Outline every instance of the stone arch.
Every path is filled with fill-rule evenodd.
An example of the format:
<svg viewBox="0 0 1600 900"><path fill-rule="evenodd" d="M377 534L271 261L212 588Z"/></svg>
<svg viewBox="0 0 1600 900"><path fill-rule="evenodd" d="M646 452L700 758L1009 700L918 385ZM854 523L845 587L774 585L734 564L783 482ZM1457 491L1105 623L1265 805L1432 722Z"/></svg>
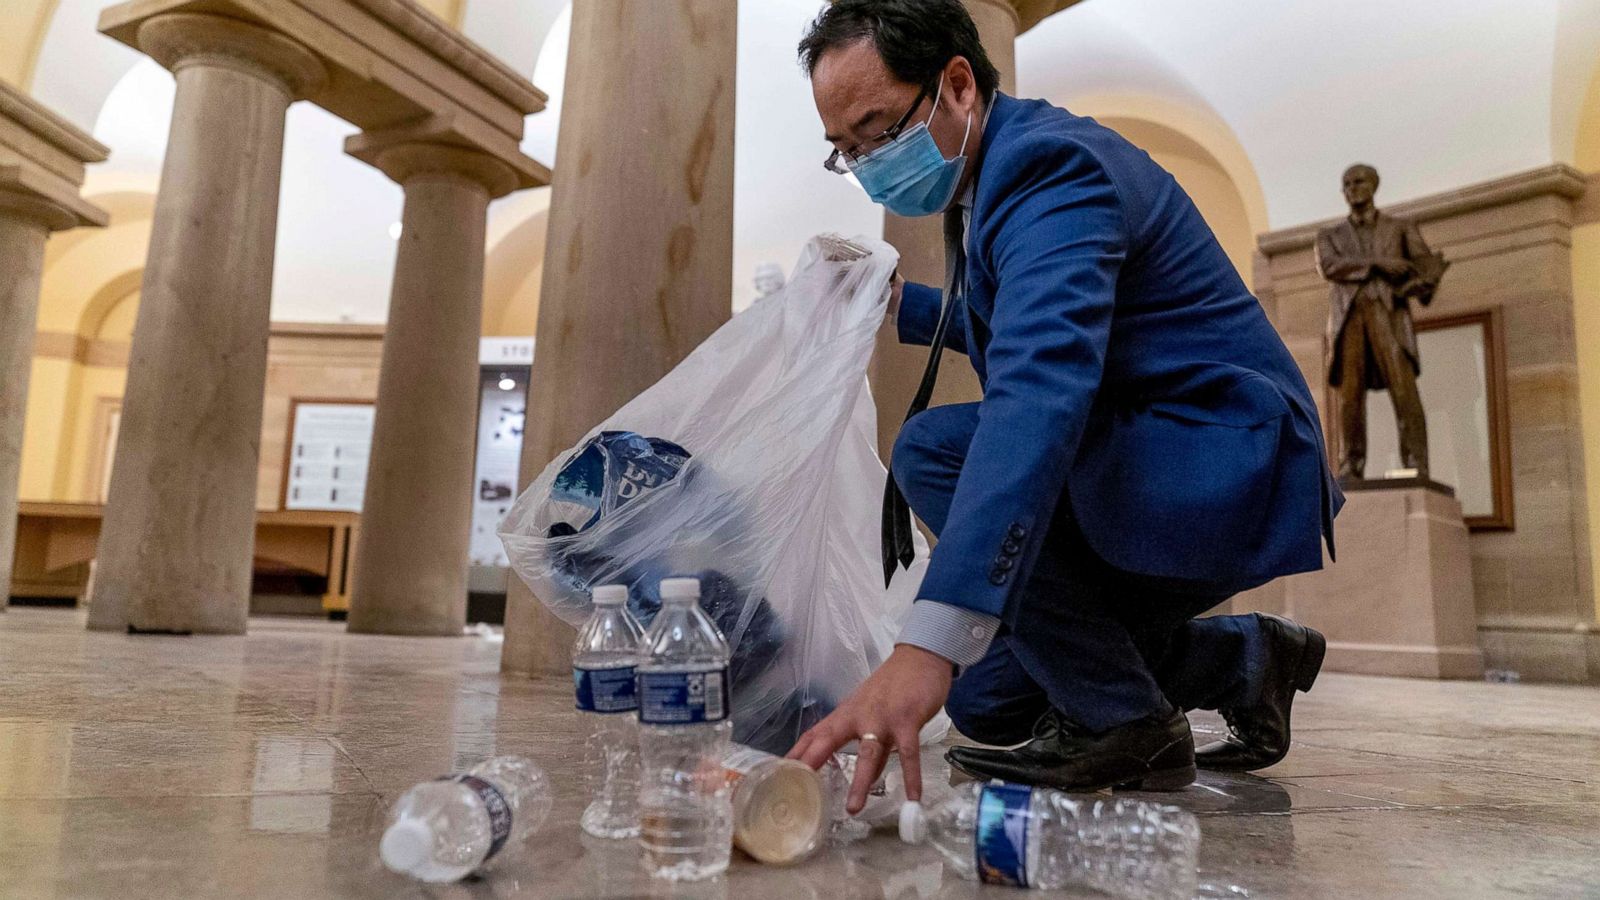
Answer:
<svg viewBox="0 0 1600 900"><path fill-rule="evenodd" d="M99 460L96 427L106 399L120 396L125 379L127 347L147 254L154 195L146 190L129 189L90 194L90 201L111 211L112 224L104 229L78 229L54 235L48 243L41 288L34 373L30 379L22 464L21 491L27 499L94 501L92 469Z"/></svg>
<svg viewBox="0 0 1600 900"><path fill-rule="evenodd" d="M502 223L496 222L498 235L492 234L486 260L482 333L486 336L526 336L536 333L548 217L549 189L541 189L516 198L518 206L503 213Z"/></svg>
<svg viewBox="0 0 1600 900"><path fill-rule="evenodd" d="M78 336L87 341L106 340L127 341L131 335L132 317L137 308L143 272L142 267L113 277L91 296L84 305L76 332Z"/></svg>
<svg viewBox="0 0 1600 900"><path fill-rule="evenodd" d="M136 289L137 279L145 266L151 222L146 219L118 225L93 233L69 246L48 262L42 277L38 332L77 333L84 318L84 312L96 298L103 298L112 285L131 283Z"/></svg>
<svg viewBox="0 0 1600 900"><path fill-rule="evenodd" d="M108 213L111 227L120 226L150 220L153 216L155 197L153 190L116 190L99 193L85 193L86 199ZM46 271L65 254L78 245L106 233L102 229L76 228L52 234L47 246L44 264Z"/></svg>

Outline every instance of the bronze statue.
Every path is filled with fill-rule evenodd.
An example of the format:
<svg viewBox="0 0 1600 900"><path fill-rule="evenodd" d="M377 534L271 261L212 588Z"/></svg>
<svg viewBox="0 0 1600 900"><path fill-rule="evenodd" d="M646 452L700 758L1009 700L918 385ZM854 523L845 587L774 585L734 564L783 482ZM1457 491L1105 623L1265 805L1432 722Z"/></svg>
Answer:
<svg viewBox="0 0 1600 900"><path fill-rule="evenodd" d="M1425 479L1429 473L1426 422L1416 383L1421 368L1409 302L1430 303L1448 263L1428 248L1414 222L1382 214L1373 204L1380 177L1373 167L1358 163L1343 174L1343 193L1352 210L1346 221L1319 231L1316 246L1317 269L1332 285L1328 331L1328 383L1337 389L1342 447L1337 469L1340 479L1363 478L1366 455L1366 390L1388 390L1395 407L1402 461Z"/></svg>

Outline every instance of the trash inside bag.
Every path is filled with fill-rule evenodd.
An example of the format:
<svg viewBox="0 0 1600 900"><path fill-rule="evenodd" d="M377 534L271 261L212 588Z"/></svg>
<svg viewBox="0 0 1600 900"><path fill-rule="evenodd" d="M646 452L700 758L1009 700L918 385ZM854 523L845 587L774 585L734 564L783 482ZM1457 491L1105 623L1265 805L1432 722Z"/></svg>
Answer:
<svg viewBox="0 0 1600 900"><path fill-rule="evenodd" d="M884 467L876 452L876 414L865 376L884 311L897 254L880 240L821 237L809 242L787 286L732 318L667 375L594 429L575 448L553 461L518 499L500 529L513 568L551 612L575 626L588 618L590 589L603 584L628 584L632 609L647 626L660 607L659 581L672 575L701 578L703 606L734 649L730 670L735 741L780 754L854 689L888 655L926 565L899 572L885 591L880 552ZM924 730L924 739L940 739L949 724L942 716ZM916 553L923 564L928 550L918 535Z"/></svg>

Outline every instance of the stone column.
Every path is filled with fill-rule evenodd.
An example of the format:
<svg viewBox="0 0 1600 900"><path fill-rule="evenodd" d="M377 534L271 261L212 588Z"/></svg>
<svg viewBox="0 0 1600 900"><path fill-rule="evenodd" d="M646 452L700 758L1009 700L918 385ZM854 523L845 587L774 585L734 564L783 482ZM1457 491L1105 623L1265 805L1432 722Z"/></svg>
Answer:
<svg viewBox="0 0 1600 900"><path fill-rule="evenodd" d="M878 412L879 448L886 465L908 408L918 386L929 352L927 348L901 345L894 326L887 323L881 328L869 376ZM903 218L886 213L883 238L901 253L900 272L907 280L939 286L944 278L944 246L942 217ZM1006 0L963 0L977 25L985 50L1001 75L1001 90L1010 93L1015 91L1015 42L1019 27L1018 14ZM945 352L932 405L977 401L983 396L974 370L964 354Z"/></svg>
<svg viewBox="0 0 1600 900"><path fill-rule="evenodd" d="M478 354L484 272L486 213L490 199L510 192L517 184L515 173L502 162L479 152L436 144L405 144L363 155L404 187L405 205L384 344L372 448L355 567L348 629L357 632L416 635L460 635L465 621L473 471L479 379Z"/></svg>
<svg viewBox="0 0 1600 900"><path fill-rule="evenodd" d="M88 624L92 629L241 634L245 629L251 581L256 486L285 114L290 103L326 78L317 56L280 34L240 20L200 14L179 13L148 18L137 27L137 46L176 73L176 98L133 341L115 465L101 538Z"/></svg>
<svg viewBox="0 0 1600 900"><path fill-rule="evenodd" d="M522 467L524 485L593 426L659 378L726 320L731 313L733 152L737 0L682 0L676 3L576 3L573 8L572 38L560 132ZM511 580L502 668L517 671L566 671L573 631L548 614L518 579Z"/></svg>
<svg viewBox="0 0 1600 900"><path fill-rule="evenodd" d="M54 204L13 191L0 190L0 611L4 610L10 591L17 522L18 484L38 300L46 241L49 231L70 228L78 222L74 215Z"/></svg>

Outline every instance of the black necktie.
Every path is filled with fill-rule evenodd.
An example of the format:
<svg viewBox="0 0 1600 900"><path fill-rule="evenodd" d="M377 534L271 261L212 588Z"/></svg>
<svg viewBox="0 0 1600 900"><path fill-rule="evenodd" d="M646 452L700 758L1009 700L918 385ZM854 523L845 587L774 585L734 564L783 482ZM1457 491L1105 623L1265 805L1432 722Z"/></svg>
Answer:
<svg viewBox="0 0 1600 900"><path fill-rule="evenodd" d="M949 323L954 310L963 304L965 289L965 259L963 211L959 204L947 211L944 217L946 268L942 309L934 332L930 354L918 389L905 417L906 422L928 408L937 377ZM891 471L888 477L884 497L882 523L882 557L887 587L898 567L910 565L914 559L913 526L908 505L900 491Z"/></svg>

